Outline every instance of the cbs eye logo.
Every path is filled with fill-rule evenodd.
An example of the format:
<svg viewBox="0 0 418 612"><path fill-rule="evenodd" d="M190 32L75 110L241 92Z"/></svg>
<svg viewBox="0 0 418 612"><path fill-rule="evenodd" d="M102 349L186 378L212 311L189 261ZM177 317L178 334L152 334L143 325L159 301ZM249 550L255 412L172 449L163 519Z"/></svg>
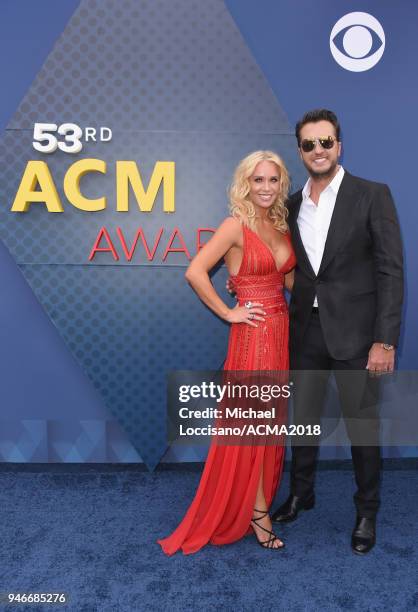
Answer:
<svg viewBox="0 0 418 612"><path fill-rule="evenodd" d="M378 63L382 56L385 48L385 33L379 21L370 14L362 12L353 12L343 16L334 26L330 35L330 50L336 62L344 69L355 72L362 72L370 69Z"/></svg>

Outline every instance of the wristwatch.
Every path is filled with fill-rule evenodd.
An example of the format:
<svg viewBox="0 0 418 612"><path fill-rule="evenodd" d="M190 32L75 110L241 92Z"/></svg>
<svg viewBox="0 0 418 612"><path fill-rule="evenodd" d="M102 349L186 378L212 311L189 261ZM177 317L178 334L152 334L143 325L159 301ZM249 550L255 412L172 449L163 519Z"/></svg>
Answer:
<svg viewBox="0 0 418 612"><path fill-rule="evenodd" d="M394 345L383 343L381 344L382 348L388 351L390 351L394 349Z"/></svg>

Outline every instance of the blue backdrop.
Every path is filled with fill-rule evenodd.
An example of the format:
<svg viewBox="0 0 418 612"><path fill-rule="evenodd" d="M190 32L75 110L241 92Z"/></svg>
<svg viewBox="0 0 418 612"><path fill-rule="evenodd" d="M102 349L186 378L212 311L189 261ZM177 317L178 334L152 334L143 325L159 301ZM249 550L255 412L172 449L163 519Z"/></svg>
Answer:
<svg viewBox="0 0 418 612"><path fill-rule="evenodd" d="M100 0L53 2L3 2L1 9L0 55L5 94L0 101L0 126L5 127L0 146L1 188L0 263L6 296L0 304L3 424L0 437L0 458L9 461L143 461L151 468L159 462L203 459L205 448L167 448L165 437L165 377L168 370L220 368L225 354L227 328L202 306L182 278L187 261L183 253L171 253L163 263L161 257L172 229L179 227L193 255L196 227L215 227L226 214L226 188L236 162L251 150L267 147L280 151L290 169L294 188L302 186L306 176L297 156L293 131L294 122L307 109L323 105L336 110L343 127L344 166L354 174L389 183L397 203L404 240L407 266L407 297L398 366L415 370L417 361L415 319L418 303L414 236L418 213L407 190L407 179L414 176L412 168L416 127L413 118L418 96L414 67L418 44L412 30L418 11L414 3L368 2L322 2L261 0L256 4L239 0L210 0L196 5L192 0ZM151 214L145 215L134 208L122 215L115 212L114 164L119 159L135 159L148 178L157 159L176 161L176 213L163 214L160 195ZM371 14L383 25L385 50L377 64L365 72L352 72L337 64L330 51L330 33L340 18L354 10ZM90 144L70 159L60 152L48 157L31 149L33 125L36 121L112 127L113 142ZM64 204L65 213L54 216L37 204L25 215L9 211L25 166L29 158L47 160ZM99 213L83 213L69 205L62 192L62 177L72 161L93 156L107 161L107 176L83 178L83 191L90 197L108 196L108 209ZM141 225L151 245L159 228L164 227L164 238L152 263L140 252L129 263L102 253L89 263L88 254L102 225L113 234L119 225L130 242ZM349 32L352 23L333 39L340 49L362 39ZM378 34L369 29L372 56L382 44ZM221 269L212 280L222 292L226 273ZM406 454L406 449L390 450L392 454Z"/></svg>

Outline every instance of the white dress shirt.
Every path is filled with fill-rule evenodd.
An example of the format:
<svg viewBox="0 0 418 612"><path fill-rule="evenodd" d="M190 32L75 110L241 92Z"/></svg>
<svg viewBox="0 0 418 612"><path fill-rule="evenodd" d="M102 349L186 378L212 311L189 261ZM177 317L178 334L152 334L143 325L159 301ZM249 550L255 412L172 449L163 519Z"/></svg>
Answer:
<svg viewBox="0 0 418 612"><path fill-rule="evenodd" d="M317 206L310 198L311 188L311 179L309 178L304 187L302 193L302 201L297 221L302 241L311 265L316 275L318 274L322 259L328 232L337 196L344 174L344 169L340 167L330 184L321 192ZM318 306L317 296L315 296L313 306Z"/></svg>

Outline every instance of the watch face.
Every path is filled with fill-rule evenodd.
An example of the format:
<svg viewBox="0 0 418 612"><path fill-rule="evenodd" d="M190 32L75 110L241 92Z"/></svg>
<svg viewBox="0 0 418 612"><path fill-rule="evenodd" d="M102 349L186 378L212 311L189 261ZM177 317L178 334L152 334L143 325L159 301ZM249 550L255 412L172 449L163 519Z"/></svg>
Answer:
<svg viewBox="0 0 418 612"><path fill-rule="evenodd" d="M385 344L382 344L382 347L386 350L392 350L394 348L393 345L387 344L383 343Z"/></svg>

